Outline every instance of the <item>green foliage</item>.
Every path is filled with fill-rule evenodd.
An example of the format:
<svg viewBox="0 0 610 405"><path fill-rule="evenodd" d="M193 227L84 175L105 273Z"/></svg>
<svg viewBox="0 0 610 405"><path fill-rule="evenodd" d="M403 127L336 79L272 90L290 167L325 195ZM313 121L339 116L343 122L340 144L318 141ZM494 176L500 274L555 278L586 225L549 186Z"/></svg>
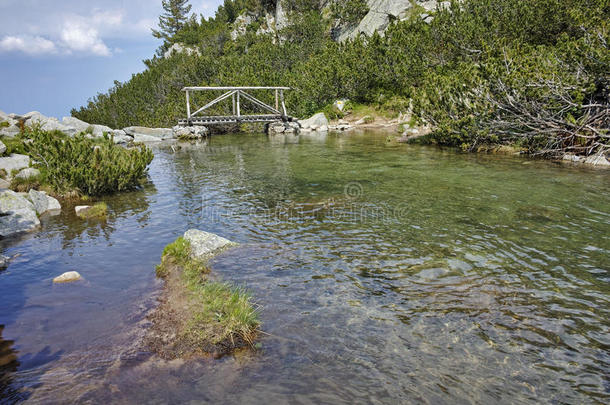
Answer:
<svg viewBox="0 0 610 405"><path fill-rule="evenodd" d="M185 114L182 87L189 85L287 85L294 89L287 93L287 105L293 115L303 117L328 108L335 100L344 98L396 114L413 106L414 120L432 125L437 130L426 140L472 150L485 143L517 143L533 153L553 154L565 150L588 154L608 146L610 76L609 35L610 7L607 0L469 0L452 2L451 7L434 13L434 19L427 23L414 13L404 21L392 23L384 36L360 37L341 45L333 41L330 34L333 22L324 18L315 0L291 0L283 3L290 12L291 24L278 35L283 40L249 33L235 41L230 41L231 21L241 12L271 6L254 1L226 1L214 19L188 22L174 37L202 49L202 56L177 55L169 59L153 59L146 62L148 69L125 83L118 83L106 94L100 94L73 115L86 121L121 127L132 125L171 126ZM358 9L356 1L347 1L341 7ZM262 100L273 104L272 95L261 94ZM227 105L215 112L229 112ZM206 101L196 99L196 105Z"/></svg>
<svg viewBox="0 0 610 405"><path fill-rule="evenodd" d="M6 128L10 126L9 122L7 121L0 121L0 129L2 128Z"/></svg>
<svg viewBox="0 0 610 405"><path fill-rule="evenodd" d="M332 16L344 23L353 24L359 23L369 11L369 8L366 0L336 0L331 3L331 8Z"/></svg>
<svg viewBox="0 0 610 405"><path fill-rule="evenodd" d="M152 29L153 37L165 40L163 49L167 49L169 44L171 44L174 36L178 33L185 24L192 6L188 4L189 0L162 0L162 5L165 12L159 18L159 30Z"/></svg>
<svg viewBox="0 0 610 405"><path fill-rule="evenodd" d="M17 136L11 137L2 137L1 139L7 148L5 154L8 155L15 153L18 154L24 154L26 153L23 140L24 140L22 134L18 134Z"/></svg>
<svg viewBox="0 0 610 405"><path fill-rule="evenodd" d="M59 133L46 132L35 128L25 132L22 136L28 141L24 143L25 152L43 168L46 173L46 179L56 192L61 193L77 189L82 193L93 196L113 193L132 189L138 186L147 172L147 167L152 160L153 156L151 151L145 148L126 149L116 145L107 137L97 140L86 138L83 134L71 138Z"/></svg>

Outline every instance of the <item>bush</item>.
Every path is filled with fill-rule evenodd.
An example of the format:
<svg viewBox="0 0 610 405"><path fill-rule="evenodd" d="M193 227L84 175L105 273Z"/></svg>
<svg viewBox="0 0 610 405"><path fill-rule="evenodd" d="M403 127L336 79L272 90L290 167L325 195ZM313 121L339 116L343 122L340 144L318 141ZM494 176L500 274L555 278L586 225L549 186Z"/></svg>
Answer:
<svg viewBox="0 0 610 405"><path fill-rule="evenodd" d="M140 185L141 181L147 172L147 167L153 159L153 154L149 149L145 148L126 149L114 144L111 138L105 137L101 139L90 139L81 134L72 138L35 129L31 129L22 135L28 140L24 144L27 154L41 166L46 175L46 180L57 193L64 193L76 189L86 195L96 196L133 189Z"/></svg>

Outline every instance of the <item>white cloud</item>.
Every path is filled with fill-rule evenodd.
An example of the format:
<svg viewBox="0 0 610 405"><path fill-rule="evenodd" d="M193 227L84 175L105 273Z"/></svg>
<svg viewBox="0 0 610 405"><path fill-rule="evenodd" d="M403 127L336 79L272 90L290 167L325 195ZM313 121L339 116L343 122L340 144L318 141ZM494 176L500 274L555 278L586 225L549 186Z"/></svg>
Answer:
<svg viewBox="0 0 610 405"><path fill-rule="evenodd" d="M61 33L61 38L62 44L68 52L76 52L91 53L100 56L111 56L111 51L104 43L99 36L97 29L83 25L79 22L66 22L63 27Z"/></svg>
<svg viewBox="0 0 610 405"><path fill-rule="evenodd" d="M22 52L31 55L39 55L57 53L57 48L53 42L40 36L20 35L22 36L6 36L0 40L0 52Z"/></svg>

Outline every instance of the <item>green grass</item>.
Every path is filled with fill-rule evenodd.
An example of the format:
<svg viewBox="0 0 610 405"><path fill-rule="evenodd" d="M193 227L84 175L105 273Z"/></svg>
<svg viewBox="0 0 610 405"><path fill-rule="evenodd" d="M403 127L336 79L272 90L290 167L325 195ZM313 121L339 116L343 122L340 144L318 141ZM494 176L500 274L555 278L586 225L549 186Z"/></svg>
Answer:
<svg viewBox="0 0 610 405"><path fill-rule="evenodd" d="M190 243L181 237L164 248L161 264L156 267L157 276L164 278L168 276L174 264L182 268L181 281L183 287L188 291L190 306L193 310L192 315L180 333L181 337L200 347L205 347L210 344L214 345L229 341L234 347L236 338L241 339L248 344L252 345L260 324L257 310L252 303L251 295L244 288L232 286L228 283L212 281L208 279L210 271L206 262L192 258L190 254Z"/></svg>
<svg viewBox="0 0 610 405"><path fill-rule="evenodd" d="M77 216L83 219L102 218L106 216L108 211L108 207L106 203L102 202L97 202L99 203L94 204L91 208L81 213L77 214Z"/></svg>

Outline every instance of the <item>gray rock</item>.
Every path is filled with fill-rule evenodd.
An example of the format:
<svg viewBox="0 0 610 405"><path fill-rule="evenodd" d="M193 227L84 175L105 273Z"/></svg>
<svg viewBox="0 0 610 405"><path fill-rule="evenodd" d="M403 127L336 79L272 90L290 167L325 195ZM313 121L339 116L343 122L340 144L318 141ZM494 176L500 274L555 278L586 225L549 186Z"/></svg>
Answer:
<svg viewBox="0 0 610 405"><path fill-rule="evenodd" d="M10 262L11 258L3 255L0 255L0 269L3 269L7 268ZM1 110L0 112L1 114Z"/></svg>
<svg viewBox="0 0 610 405"><path fill-rule="evenodd" d="M105 133L106 134L110 135L113 133L113 129L107 126L94 124L90 126L93 127L93 131L92 135L97 138L103 137Z"/></svg>
<svg viewBox="0 0 610 405"><path fill-rule="evenodd" d="M21 132L21 130L18 125L14 124L8 127L2 128L0 128L0 136L13 137L17 135Z"/></svg>
<svg viewBox="0 0 610 405"><path fill-rule="evenodd" d="M7 190L0 193L0 213L4 213L16 210L23 209L29 209L34 210L33 204L28 200L22 196L15 192L11 190Z"/></svg>
<svg viewBox="0 0 610 405"><path fill-rule="evenodd" d="M321 127L330 125L324 113L317 113L308 119L299 121L300 127L304 129L311 129L315 128L318 129Z"/></svg>
<svg viewBox="0 0 610 405"><path fill-rule="evenodd" d="M10 188L10 182L9 182L6 180L0 178L0 191L2 191L2 189L6 189Z"/></svg>
<svg viewBox="0 0 610 405"><path fill-rule="evenodd" d="M44 116L44 115L36 111L24 114L24 118L26 121L25 126L30 127L37 125L44 131L60 131L64 133L69 136L74 136L78 132L76 128L62 124L56 118Z"/></svg>
<svg viewBox="0 0 610 405"><path fill-rule="evenodd" d="M0 193L0 236L5 237L13 234L30 231L40 226L40 222L37 216L32 203L22 196L10 190L7 190Z"/></svg>
<svg viewBox="0 0 610 405"><path fill-rule="evenodd" d="M32 177L35 177L40 175L40 171L38 169L29 167L21 170L15 177L21 179L28 179Z"/></svg>
<svg viewBox="0 0 610 405"><path fill-rule="evenodd" d="M75 271L70 271L72 272L67 272L53 279L53 283L65 283L74 282L82 279L82 277L79 273Z"/></svg>
<svg viewBox="0 0 610 405"><path fill-rule="evenodd" d="M161 142L162 140L163 139L153 136L145 135L141 134L135 134L133 138L133 142L136 143L142 143Z"/></svg>
<svg viewBox="0 0 610 405"><path fill-rule="evenodd" d="M130 136L125 133L125 131L121 130L113 130L112 134L111 134L113 137L113 141L115 144L124 145L131 143L133 141L133 137Z"/></svg>
<svg viewBox="0 0 610 405"><path fill-rule="evenodd" d="M186 127L180 126L176 126L172 128L173 138L180 139L200 139L208 135L209 130L203 126L194 126Z"/></svg>
<svg viewBox="0 0 610 405"><path fill-rule="evenodd" d="M5 170L10 177L13 170L20 170L29 167L30 161L29 156L25 155L16 154L12 154L7 157L0 157L0 169Z"/></svg>
<svg viewBox="0 0 610 405"><path fill-rule="evenodd" d="M597 166L604 166L606 167L610 166L610 162L607 158L603 153L598 153L598 154L587 157L584 161L585 165L586 164Z"/></svg>
<svg viewBox="0 0 610 405"><path fill-rule="evenodd" d="M85 215L92 207L90 206L76 206L75 208L75 212L77 216Z"/></svg>
<svg viewBox="0 0 610 405"><path fill-rule="evenodd" d="M174 55L174 54L185 53L190 56L191 55L200 55L200 53L199 49L194 48L186 46L186 45L178 43L174 43L164 54L164 58L166 59Z"/></svg>
<svg viewBox="0 0 610 405"><path fill-rule="evenodd" d="M62 122L64 125L69 126L74 128L79 132L77 133L84 132L85 132L90 126L91 125L77 118L73 117L63 117Z"/></svg>
<svg viewBox="0 0 610 405"><path fill-rule="evenodd" d="M254 20L256 16L247 13L241 15L236 18L233 24L233 30L230 35L233 41L235 41L239 37L247 33L247 28Z"/></svg>
<svg viewBox="0 0 610 405"><path fill-rule="evenodd" d="M61 210L61 206L58 200L52 197L48 196L45 192L38 191L33 189L29 191L28 197L33 204L35 211L40 215L47 213L52 214L58 214Z"/></svg>
<svg viewBox="0 0 610 405"><path fill-rule="evenodd" d="M7 148L5 144L1 141L0 142L0 154L4 154L6 152Z"/></svg>
<svg viewBox="0 0 610 405"><path fill-rule="evenodd" d="M40 222L34 210L32 209L18 209L0 215L0 237L6 237L15 234L34 230L40 226Z"/></svg>
<svg viewBox="0 0 610 405"><path fill-rule="evenodd" d="M170 139L174 137L173 130L169 128L150 128L144 127L134 126L132 127L128 127L123 129L127 135L133 136L134 138L138 135L144 135L158 138L162 140L166 139Z"/></svg>
<svg viewBox="0 0 610 405"><path fill-rule="evenodd" d="M194 229L190 229L184 235L184 239L190 243L191 247L191 256L196 259L206 259L226 248L237 245L237 244L217 235L210 233Z"/></svg>

